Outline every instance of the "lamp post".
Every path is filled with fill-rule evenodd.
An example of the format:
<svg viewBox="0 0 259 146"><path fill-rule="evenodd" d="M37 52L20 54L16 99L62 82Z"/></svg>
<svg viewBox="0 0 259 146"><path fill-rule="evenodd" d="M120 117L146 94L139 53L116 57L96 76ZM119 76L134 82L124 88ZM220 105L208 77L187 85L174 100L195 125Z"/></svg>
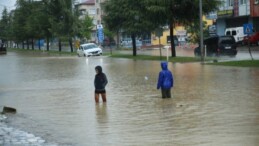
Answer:
<svg viewBox="0 0 259 146"><path fill-rule="evenodd" d="M201 57L201 61L204 62L204 54L205 50L204 52L203 39L203 28L202 13L202 0L199 0L199 10L200 24L200 45Z"/></svg>

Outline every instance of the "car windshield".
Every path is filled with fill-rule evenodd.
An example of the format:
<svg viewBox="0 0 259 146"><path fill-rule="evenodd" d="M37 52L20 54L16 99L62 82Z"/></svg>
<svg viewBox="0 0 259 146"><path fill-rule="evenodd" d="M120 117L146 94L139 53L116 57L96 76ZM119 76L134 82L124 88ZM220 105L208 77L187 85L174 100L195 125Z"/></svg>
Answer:
<svg viewBox="0 0 259 146"><path fill-rule="evenodd" d="M88 45L84 46L83 45L84 50L93 49L93 48L97 48L97 45L93 44Z"/></svg>

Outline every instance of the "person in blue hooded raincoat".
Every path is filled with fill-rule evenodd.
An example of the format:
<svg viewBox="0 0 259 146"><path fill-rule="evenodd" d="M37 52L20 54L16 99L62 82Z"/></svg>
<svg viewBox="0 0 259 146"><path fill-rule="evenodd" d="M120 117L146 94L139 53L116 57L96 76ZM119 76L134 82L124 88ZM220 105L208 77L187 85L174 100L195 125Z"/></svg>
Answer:
<svg viewBox="0 0 259 146"><path fill-rule="evenodd" d="M158 89L160 89L161 87L162 98L171 98L171 88L173 87L174 83L173 75L171 71L169 69L168 71L167 62L161 62L161 65L162 71L160 71L158 79L157 88Z"/></svg>

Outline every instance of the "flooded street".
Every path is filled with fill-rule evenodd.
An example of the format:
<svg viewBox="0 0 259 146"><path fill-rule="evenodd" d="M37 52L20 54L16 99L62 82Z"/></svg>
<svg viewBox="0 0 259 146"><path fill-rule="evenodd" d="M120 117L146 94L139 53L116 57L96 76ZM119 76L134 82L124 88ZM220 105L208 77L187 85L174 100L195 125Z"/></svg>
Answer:
<svg viewBox="0 0 259 146"><path fill-rule="evenodd" d="M173 146L255 146L259 145L259 68L245 68L204 65L198 63L169 63L169 69L173 72L175 80L175 86L172 91L174 97L170 99L162 99L160 91L156 89L156 85L158 74L161 69L159 61L137 61L126 59L116 59L105 56L88 58L72 56L50 56L43 54L8 52L8 54L0 56L0 66L1 70L0 83L0 107L7 106L15 107L18 111L16 115L9 118L11 126L30 132L47 140L63 146L100 146L104 145L111 146L148 146L152 145ZM101 65L108 79L107 92L107 103L94 104L94 79L95 73L94 66Z"/></svg>

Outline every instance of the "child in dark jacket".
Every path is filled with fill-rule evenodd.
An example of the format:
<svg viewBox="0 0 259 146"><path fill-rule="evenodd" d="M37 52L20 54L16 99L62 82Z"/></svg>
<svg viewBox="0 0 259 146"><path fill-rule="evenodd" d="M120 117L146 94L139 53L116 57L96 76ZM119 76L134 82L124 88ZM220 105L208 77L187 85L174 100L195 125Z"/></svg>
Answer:
<svg viewBox="0 0 259 146"><path fill-rule="evenodd" d="M99 101L99 95L100 93L103 101L104 102L106 102L106 93L105 86L107 85L108 81L106 76L102 71L102 67L100 66L96 66L95 69L96 73L94 81L95 89L95 102L98 103Z"/></svg>
<svg viewBox="0 0 259 146"><path fill-rule="evenodd" d="M173 76L170 70L168 70L167 66L167 62L161 62L161 65L162 71L160 71L158 79L157 88L158 89L162 88L161 89L162 94L162 98L171 98L171 88L173 87L174 81Z"/></svg>

